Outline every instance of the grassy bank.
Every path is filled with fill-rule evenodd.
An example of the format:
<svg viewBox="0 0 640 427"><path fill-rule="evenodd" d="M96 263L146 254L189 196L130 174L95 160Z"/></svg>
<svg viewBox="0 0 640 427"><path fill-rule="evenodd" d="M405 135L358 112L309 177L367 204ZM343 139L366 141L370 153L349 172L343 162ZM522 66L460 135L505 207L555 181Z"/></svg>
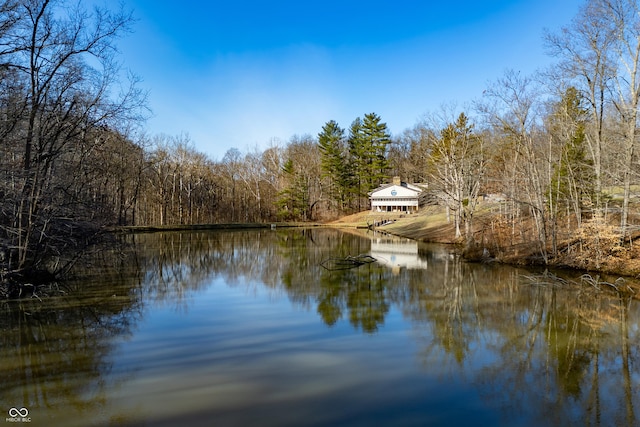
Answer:
<svg viewBox="0 0 640 427"><path fill-rule="evenodd" d="M541 249L535 238L534 223L526 219L522 220L515 226L500 217L498 205L485 204L477 211L473 222L474 244L466 247L463 239L456 239L454 226L447 218L443 207L433 206L422 209L419 213L407 215L395 214L379 214L364 212L342 218L330 224L334 227L365 227L369 224L382 219L388 219L394 222L377 228L388 233L421 241L438 243L451 244L469 260L479 260L488 254L492 261L516 265L543 265L545 260L540 256ZM557 252L548 258L548 265L563 268L569 268L598 273L639 278L640 274L640 233L635 234L625 242L620 242L619 236L615 232L617 219L611 218L608 224L595 225L585 221L580 229L560 229L557 238ZM550 242L546 251L553 253Z"/></svg>
<svg viewBox="0 0 640 427"><path fill-rule="evenodd" d="M367 211L344 217L330 223L331 226L340 227L349 227L366 228L373 223L387 220L391 222L386 225L376 227L376 229L400 236L409 238L420 241L439 243L452 244L461 243L455 239L455 230L453 225L448 221L442 208L438 207L428 207L415 214L375 213Z"/></svg>

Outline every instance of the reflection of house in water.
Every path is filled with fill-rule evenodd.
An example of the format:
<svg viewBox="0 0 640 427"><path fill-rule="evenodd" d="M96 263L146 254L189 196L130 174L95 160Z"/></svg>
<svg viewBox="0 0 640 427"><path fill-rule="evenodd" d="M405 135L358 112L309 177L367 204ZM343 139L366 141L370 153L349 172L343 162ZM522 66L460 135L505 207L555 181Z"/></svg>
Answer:
<svg viewBox="0 0 640 427"><path fill-rule="evenodd" d="M427 259L418 255L418 242L411 239L394 236L379 233L375 233L371 240L371 256L377 259L380 264L387 264L392 267L404 267L412 269L423 269L427 268Z"/></svg>

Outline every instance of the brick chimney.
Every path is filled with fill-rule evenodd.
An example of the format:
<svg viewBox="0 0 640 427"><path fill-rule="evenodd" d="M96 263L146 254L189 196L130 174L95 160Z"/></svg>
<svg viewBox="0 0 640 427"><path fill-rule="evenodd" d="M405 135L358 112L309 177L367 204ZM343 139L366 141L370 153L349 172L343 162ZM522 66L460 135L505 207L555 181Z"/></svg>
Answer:
<svg viewBox="0 0 640 427"><path fill-rule="evenodd" d="M395 185L401 185L401 180L399 176L394 176L393 179L392 183Z"/></svg>

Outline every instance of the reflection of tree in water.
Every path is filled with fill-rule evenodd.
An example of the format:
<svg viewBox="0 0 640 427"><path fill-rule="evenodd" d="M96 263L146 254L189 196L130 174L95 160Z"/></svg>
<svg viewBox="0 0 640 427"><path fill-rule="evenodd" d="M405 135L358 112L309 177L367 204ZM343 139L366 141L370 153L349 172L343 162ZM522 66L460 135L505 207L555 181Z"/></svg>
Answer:
<svg viewBox="0 0 640 427"><path fill-rule="evenodd" d="M47 413L57 417L83 417L89 420L105 403L105 390L114 386L105 382L104 377L111 369L111 360L115 340L128 336L142 315L145 304L169 304L186 310L189 296L209 285L209 279L217 274L223 275L229 283L239 283L241 279L263 274L265 262L272 250L258 232L244 233L163 233L128 235L122 238L129 245L124 248L98 250L78 268L78 279L64 284L64 296L42 302L36 299L19 302L5 302L0 305L0 326L2 330L0 337L0 373L3 379L0 400L10 406L27 407L34 416L40 407L47 407ZM78 411L74 414L56 414L56 408L61 401L66 411L71 406Z"/></svg>
<svg viewBox="0 0 640 427"><path fill-rule="evenodd" d="M352 269L329 271L321 267L323 260L333 257L341 258L367 253L370 249L370 240L329 229L307 229L281 236L280 245L281 249L279 260L283 263L281 280L292 301L307 307L317 304L317 312L328 326L335 325L347 312L351 325L368 333L375 332L383 322L390 306L386 298L386 279L387 270L373 264L368 264Z"/></svg>
<svg viewBox="0 0 640 427"><path fill-rule="evenodd" d="M369 264L356 270L353 275L353 279L346 282L348 295L347 298L347 305L350 311L350 322L356 328L360 327L364 332L371 333L377 331L379 325L383 325L385 316L388 313L390 304L385 297L385 290L386 278L379 268Z"/></svg>
<svg viewBox="0 0 640 427"><path fill-rule="evenodd" d="M225 257L230 256L223 251L224 244L209 233L186 232L161 233L133 235L135 248L141 263L140 268L145 274L141 290L145 294L145 298L158 302L171 304L186 310L188 305L188 297L190 292L200 290L208 283L207 279L215 272L216 267L225 264Z"/></svg>
<svg viewBox="0 0 640 427"><path fill-rule="evenodd" d="M500 364L486 370L486 376L510 385L513 396L521 396L514 401L526 409L532 402L530 396L523 395L522 389L547 389L547 396L536 396L539 401L535 403L558 425L590 423L601 425L618 418L617 424L634 425L635 416L631 405L624 406L624 402L630 403L631 382L627 378L630 355L625 349L624 343L628 341L627 326L629 320L622 317L628 307L615 295L608 293L595 293L587 289L560 289L552 287L536 287L529 289L525 286L520 292L522 299L516 301L515 312L521 313L522 322L517 327L510 341L505 340L499 348ZM603 371L610 373L605 377L601 376ZM614 371L623 375L611 375ZM529 307L535 308L526 312Z"/></svg>
<svg viewBox="0 0 640 427"><path fill-rule="evenodd" d="M231 287L261 288L279 294L285 293L292 303L316 312L329 327L344 319L363 333L375 333L383 324L392 304L396 305L414 325L425 366L444 366L465 377L492 406L499 405L507 423L525 412L542 424L607 424L631 425L636 422L638 362L639 315L637 302L613 294L524 283L517 270L495 266L467 264L443 251L420 248L420 258L428 264L428 269L401 269L397 272L373 263L349 270L329 271L319 265L326 258L368 253L371 241L333 229L309 229L145 234L126 236L134 245L127 257L106 250L88 271L100 280L93 285L90 277L67 286L68 297L42 304L36 300L3 304L1 346L3 384L0 401L37 411L39 405L54 408L59 401L72 402L80 414L95 412L104 404L102 374L111 370L109 359L114 338L128 335L143 312L143 304L170 304L183 309L218 277Z"/></svg>
<svg viewBox="0 0 640 427"><path fill-rule="evenodd" d="M49 414L54 414L60 403L76 409L74 416L90 416L98 412L103 404L106 385L102 377L112 369L109 357L113 350L113 338L129 335L134 324L142 314L141 301L138 296L130 291L139 281L139 270L131 270L124 260L114 252L105 251L95 255L94 262L99 261L90 271L101 278L102 283L91 283L86 275L83 279L66 284L67 296L54 298L43 302L36 299L5 302L0 308L0 341L0 374L2 378L0 401L7 405L4 409L14 406L27 408L35 419L44 426L47 422L39 416L41 407L46 407ZM71 415L59 413L53 416L63 417Z"/></svg>
<svg viewBox="0 0 640 427"><path fill-rule="evenodd" d="M470 351L470 343L478 339L479 328L484 321L476 309L470 309L470 305L476 304L477 300L476 278L478 266L465 263L458 258L447 253L423 253L424 257L429 258L429 270L410 270L403 272L403 279L408 284L397 300L405 315L418 324L431 330L431 337L425 345L425 357L428 361L431 351L442 350L451 355L458 365L462 364Z"/></svg>
<svg viewBox="0 0 640 427"><path fill-rule="evenodd" d="M347 315L353 326L367 332L374 332L382 324L389 307L385 294L386 269L372 265L341 272L328 272L320 266L321 262L328 257L342 257L370 252L370 240L326 228L302 228L286 230L265 230L142 234L133 236L142 270L146 272L141 291L155 300L169 302L186 309L189 295L207 286L213 278L220 277L230 286L259 287L266 286L274 292L285 291L292 302L308 309L316 308L324 322L331 326Z"/></svg>
<svg viewBox="0 0 640 427"><path fill-rule="evenodd" d="M377 331L380 325L384 324L385 317L389 310L390 304L387 298L386 284L388 279L382 269L374 265L368 264L361 267L347 270L321 271L320 282L320 291L317 297L317 310L325 323L331 326L341 319L346 311L353 327L367 333L373 333Z"/></svg>
<svg viewBox="0 0 640 427"><path fill-rule="evenodd" d="M434 335L442 337L440 344L445 351L453 355L458 363L461 364L469 350L469 333L474 332L464 327L475 319L462 319L468 316L474 317L475 312L464 310L465 297L472 297L475 290L475 282L473 273L463 276L462 263L453 261L448 257L444 261L444 269L441 299L434 299L433 302L441 301L444 316L438 316L434 321L433 325L436 330Z"/></svg>
<svg viewBox="0 0 640 427"><path fill-rule="evenodd" d="M95 252L77 268L78 279L63 284L64 296L40 301L36 299L18 302L5 302L0 305L0 352L2 383L0 401L10 406L27 407L35 417L40 407L47 407L47 413L57 417L83 417L89 420L105 403L105 390L114 386L105 382L104 377L111 369L111 358L116 340L128 336L142 315L145 304L169 304L186 310L189 296L209 285L208 279L216 274L223 274L231 284L234 279L262 272L264 263L256 263L256 256L268 256L261 250L260 235L255 233L155 233L124 236L125 248L106 249ZM78 411L74 414L55 414L59 403L67 410L71 406Z"/></svg>
<svg viewBox="0 0 640 427"><path fill-rule="evenodd" d="M541 424L571 424L586 422L599 425L612 418L622 424L635 423L635 408L639 403L632 381L638 358L637 336L640 332L637 324L629 325L629 318L638 319L638 312L629 317L630 302L621 300L614 295L523 283L517 270L496 266L467 264L445 252L419 246L419 255L429 266L427 270L403 269L395 272L375 264L339 271L328 271L319 266L323 259L368 253L370 240L335 230L313 229L242 231L207 233L167 233L162 238L160 256L139 256L142 271L147 271L141 289L159 299L171 297L173 302L206 286L212 278L221 277L231 286L266 287L276 293L284 292L294 304L316 311L329 327L344 319L365 333L372 333L383 325L391 304L396 304L415 325L425 364L440 366L451 362L451 371L463 369L491 405L503 405L502 411L508 420L536 407ZM155 249L157 235L140 238Z"/></svg>
<svg viewBox="0 0 640 427"><path fill-rule="evenodd" d="M318 296L318 300L317 311L326 325L333 326L341 319L346 308L344 294L344 288L341 281L335 280L335 278L328 274L326 274L321 276L320 281L321 290Z"/></svg>
<svg viewBox="0 0 640 427"><path fill-rule="evenodd" d="M430 263L428 272L407 272L405 292L398 301L407 317L414 323L424 350L421 354L428 366L443 366L450 360L460 367L451 369L457 373L461 368L491 406L500 405L506 424L524 414L543 425L607 425L635 425L638 400L637 387L633 383L634 361L638 361L638 346L630 346L629 342L637 342L638 324L629 325L629 309L639 306L615 294L577 287L541 286L525 282L514 269L466 264L454 259ZM637 336L629 338L630 330Z"/></svg>

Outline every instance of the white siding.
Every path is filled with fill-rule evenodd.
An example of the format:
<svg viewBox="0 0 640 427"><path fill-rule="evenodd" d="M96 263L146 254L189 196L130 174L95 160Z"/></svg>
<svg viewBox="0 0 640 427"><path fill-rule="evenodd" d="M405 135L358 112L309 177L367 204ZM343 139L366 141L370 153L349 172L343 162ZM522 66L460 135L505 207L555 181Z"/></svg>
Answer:
<svg viewBox="0 0 640 427"><path fill-rule="evenodd" d="M370 197L371 201L371 207L373 211L385 212L404 211L416 211L419 205L418 197L422 190L412 186L396 185L392 185L372 192Z"/></svg>

